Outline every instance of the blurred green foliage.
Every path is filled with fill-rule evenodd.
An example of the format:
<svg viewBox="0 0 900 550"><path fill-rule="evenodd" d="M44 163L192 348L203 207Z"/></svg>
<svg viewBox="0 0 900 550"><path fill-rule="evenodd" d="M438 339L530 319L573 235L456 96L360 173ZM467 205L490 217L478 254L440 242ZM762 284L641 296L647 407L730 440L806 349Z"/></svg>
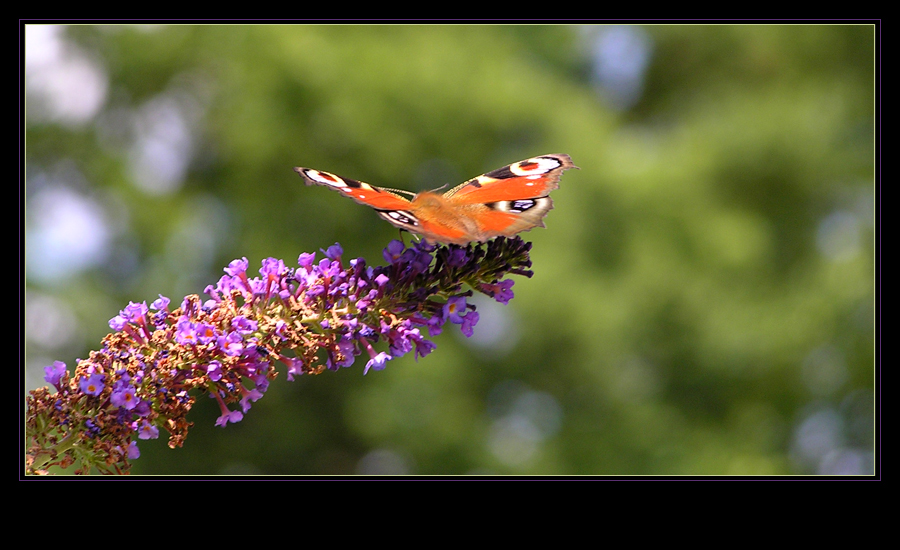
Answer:
<svg viewBox="0 0 900 550"><path fill-rule="evenodd" d="M177 301L217 280L228 261L245 255L254 266L270 255L292 263L301 254L341 242L346 255L381 264L381 250L398 233L369 210L325 189L303 187L292 166L314 167L379 185L416 191L451 184L539 153L568 153L581 169L565 173L546 227L523 235L533 242L534 278L516 280L514 300L506 307L478 301L482 319L471 342L449 330L436 338L437 352L417 362L406 356L363 378L361 365L289 383L281 376L238 425L215 428L216 402L201 395L191 417L195 424L184 447L170 451L164 440L142 441L134 474L592 474L619 475L872 473L874 468L874 27L870 25L741 25L614 27L450 25L242 25L80 26L54 29L61 59L81 60L102 77L102 102L82 119L58 112L45 82L52 79L29 63L26 74L28 385L41 385L42 366L86 356L108 331L107 321L130 301L152 301L159 292ZM107 237L99 261L56 277L39 277L32 259L58 263L35 232L47 224L42 192L66 188L102 208ZM617 98L604 71L629 58L635 67L631 96ZM46 36L48 29L26 26L26 59L39 51L29 36ZM76 78L58 85L74 96L87 80ZM629 45L612 59L602 46Z"/></svg>

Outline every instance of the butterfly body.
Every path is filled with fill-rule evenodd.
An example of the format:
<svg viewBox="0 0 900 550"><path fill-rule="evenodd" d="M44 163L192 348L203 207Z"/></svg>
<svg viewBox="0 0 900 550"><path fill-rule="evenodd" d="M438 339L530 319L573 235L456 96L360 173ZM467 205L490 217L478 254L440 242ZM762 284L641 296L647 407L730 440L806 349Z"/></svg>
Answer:
<svg viewBox="0 0 900 550"><path fill-rule="evenodd" d="M568 155L552 154L524 160L471 179L443 194L429 191L419 193L408 199L400 194L408 192L378 187L325 172L301 167L294 168L308 185L322 185L337 190L358 202L374 208L383 219L402 229L421 235L430 243L437 242L464 245L470 242L483 242L497 236L510 236L543 225L543 218L554 205L548 193L557 188L561 173L570 168L576 168Z"/></svg>

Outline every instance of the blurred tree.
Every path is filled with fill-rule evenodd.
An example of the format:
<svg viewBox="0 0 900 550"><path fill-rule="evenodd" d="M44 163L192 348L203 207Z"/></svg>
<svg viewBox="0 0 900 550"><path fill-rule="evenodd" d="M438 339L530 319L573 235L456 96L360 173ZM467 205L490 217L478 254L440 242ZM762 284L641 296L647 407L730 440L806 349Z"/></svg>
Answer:
<svg viewBox="0 0 900 550"><path fill-rule="evenodd" d="M511 162L543 153L569 153L582 170L566 173L545 229L531 231L535 277L517 281L510 306L480 303L481 321L472 340L441 334L436 352L417 363L408 358L363 378L359 367L288 383L280 378L237 426L214 428L217 406L200 398L185 447L169 451L163 439L143 443L135 474L335 474L372 473L457 474L719 474L872 473L874 466L874 27L870 25L549 26L339 25L26 26L26 135L27 385L42 385L40 369L57 358L71 364L98 344L111 318L128 302L198 293L235 257L293 259L340 241L347 255L375 262L396 231L372 212L323 189L303 187L292 166L311 166L375 184L417 191L456 183Z"/></svg>

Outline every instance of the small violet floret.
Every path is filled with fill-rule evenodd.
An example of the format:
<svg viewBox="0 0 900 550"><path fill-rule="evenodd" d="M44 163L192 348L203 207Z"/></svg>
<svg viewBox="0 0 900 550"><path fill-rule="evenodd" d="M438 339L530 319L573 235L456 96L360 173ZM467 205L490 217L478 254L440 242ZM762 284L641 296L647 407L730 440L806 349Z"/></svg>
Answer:
<svg viewBox="0 0 900 550"><path fill-rule="evenodd" d="M97 396L103 391L104 385L104 375L96 373L81 379L79 386L82 392L88 395Z"/></svg>
<svg viewBox="0 0 900 550"><path fill-rule="evenodd" d="M46 382L54 386L59 386L62 377L67 373L66 364L61 361L54 361L54 365L50 366L44 367L45 374L44 379Z"/></svg>

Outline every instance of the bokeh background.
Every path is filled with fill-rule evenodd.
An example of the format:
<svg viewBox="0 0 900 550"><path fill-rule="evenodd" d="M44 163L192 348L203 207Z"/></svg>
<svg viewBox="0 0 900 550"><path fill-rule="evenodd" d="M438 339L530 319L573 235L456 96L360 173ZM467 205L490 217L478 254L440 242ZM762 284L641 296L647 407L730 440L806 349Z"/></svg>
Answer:
<svg viewBox="0 0 900 550"><path fill-rule="evenodd" d="M354 367L288 382L282 374L239 424L216 428L217 404L201 395L189 419L195 422L183 448L168 450L165 437L141 443L133 474L255 474L720 475L872 474L874 470L875 26L863 25L558 26L554 25L312 25L26 26L26 386L43 385L41 368L61 359L71 368L109 332L107 321L129 302L202 293L231 259L246 256L254 267L270 255L295 263L298 255L341 242L346 255L381 264L381 249L399 234L375 213L324 188L305 187L291 167L310 166L379 185L417 191L456 183L517 160L545 153L568 153L581 169L565 173L544 228L522 234L533 243L534 278L517 278L509 306L477 300L481 321L468 341L453 326L434 339L438 350L417 362L409 355L363 377L361 360Z"/></svg>

